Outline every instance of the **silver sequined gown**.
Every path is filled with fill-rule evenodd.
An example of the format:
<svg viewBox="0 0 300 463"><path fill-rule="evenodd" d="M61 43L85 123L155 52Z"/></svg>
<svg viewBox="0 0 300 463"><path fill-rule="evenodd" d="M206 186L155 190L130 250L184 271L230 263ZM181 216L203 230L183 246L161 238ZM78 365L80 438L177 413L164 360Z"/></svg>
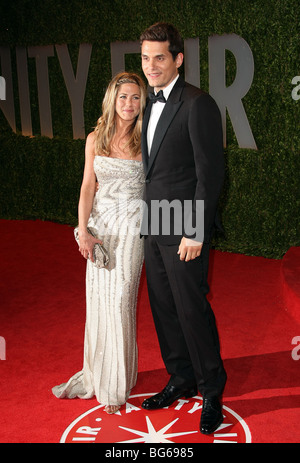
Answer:
<svg viewBox="0 0 300 463"><path fill-rule="evenodd" d="M136 382L137 374L136 315L136 306L140 276L143 262L143 241L140 237L140 222L142 211L142 197L144 182L142 161L96 156L94 162L94 168L99 184L99 189L95 197L88 225L96 230L109 254L110 260L107 268L97 269L88 259L86 277L86 317L83 370L77 373L66 383L56 386L52 390L55 396L61 398L71 398L78 397L87 399L95 396L101 404L120 405L125 403Z"/></svg>

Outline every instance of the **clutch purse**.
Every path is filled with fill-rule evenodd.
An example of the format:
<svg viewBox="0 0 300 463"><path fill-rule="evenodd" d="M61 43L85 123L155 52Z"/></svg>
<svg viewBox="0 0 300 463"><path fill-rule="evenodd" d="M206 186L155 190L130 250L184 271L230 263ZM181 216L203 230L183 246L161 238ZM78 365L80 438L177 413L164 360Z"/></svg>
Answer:
<svg viewBox="0 0 300 463"><path fill-rule="evenodd" d="M93 249L93 256L94 260L93 264L98 268L104 268L108 265L109 261L109 256L105 248L100 243L96 243ZM77 226L74 230L74 236L77 243L79 246L79 241L78 228ZM95 234L91 228L87 227L87 229L88 233L92 235L93 237L97 238L96 234Z"/></svg>

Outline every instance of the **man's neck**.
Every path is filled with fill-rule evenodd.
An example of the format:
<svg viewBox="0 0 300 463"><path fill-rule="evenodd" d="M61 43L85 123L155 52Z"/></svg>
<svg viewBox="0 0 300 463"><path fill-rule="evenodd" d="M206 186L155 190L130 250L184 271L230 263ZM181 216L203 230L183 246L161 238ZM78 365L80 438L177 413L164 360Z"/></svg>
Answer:
<svg viewBox="0 0 300 463"><path fill-rule="evenodd" d="M165 96L166 98L166 94L168 98L170 92L175 84L176 81L179 76L179 73L176 74L176 75L169 84L164 87L154 87L155 94L156 93L158 93L158 91L163 90Z"/></svg>

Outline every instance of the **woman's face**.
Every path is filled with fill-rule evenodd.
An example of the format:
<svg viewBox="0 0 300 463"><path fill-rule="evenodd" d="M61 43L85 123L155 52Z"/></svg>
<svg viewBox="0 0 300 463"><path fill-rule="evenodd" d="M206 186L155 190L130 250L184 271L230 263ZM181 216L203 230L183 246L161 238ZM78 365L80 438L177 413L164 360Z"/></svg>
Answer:
<svg viewBox="0 0 300 463"><path fill-rule="evenodd" d="M137 84L131 83L125 83L120 85L116 98L115 109L117 116L124 121L133 122L135 118L139 115L140 109L140 88Z"/></svg>

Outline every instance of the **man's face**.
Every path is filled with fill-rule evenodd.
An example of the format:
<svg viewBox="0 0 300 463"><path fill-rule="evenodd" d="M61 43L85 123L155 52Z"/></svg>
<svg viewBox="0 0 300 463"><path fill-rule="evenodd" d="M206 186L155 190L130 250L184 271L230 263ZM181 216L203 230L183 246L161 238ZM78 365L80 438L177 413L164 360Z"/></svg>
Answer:
<svg viewBox="0 0 300 463"><path fill-rule="evenodd" d="M142 62L142 68L150 86L154 87L157 91L168 86L178 73L178 69L181 65L183 61L183 54L179 53L174 62L172 54L169 51L169 41L163 42L149 41L145 40L142 44L141 52Z"/></svg>

